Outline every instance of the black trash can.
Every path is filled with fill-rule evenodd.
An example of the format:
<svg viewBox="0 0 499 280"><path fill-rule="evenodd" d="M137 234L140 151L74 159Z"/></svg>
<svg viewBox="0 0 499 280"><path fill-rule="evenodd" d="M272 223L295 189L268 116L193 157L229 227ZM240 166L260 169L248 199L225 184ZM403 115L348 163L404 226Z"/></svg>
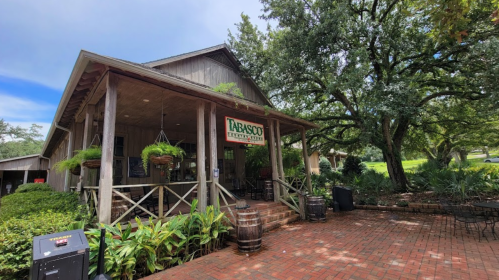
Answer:
<svg viewBox="0 0 499 280"><path fill-rule="evenodd" d="M34 237L33 242L33 254L32 258L33 262L30 273L30 280L50 280L61 279L84 280L88 280L89 256L89 245L82 229L69 231Z"/></svg>
<svg viewBox="0 0 499 280"><path fill-rule="evenodd" d="M354 210L352 191L349 188L345 187L336 186L334 187L333 188L333 203L336 204L337 202L340 211L350 211ZM335 212L336 210L337 206L336 208L335 206Z"/></svg>

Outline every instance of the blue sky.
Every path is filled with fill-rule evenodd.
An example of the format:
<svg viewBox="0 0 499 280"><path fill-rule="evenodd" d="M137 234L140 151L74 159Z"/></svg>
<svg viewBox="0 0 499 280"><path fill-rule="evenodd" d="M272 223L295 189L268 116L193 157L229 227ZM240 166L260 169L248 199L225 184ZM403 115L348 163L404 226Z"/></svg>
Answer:
<svg viewBox="0 0 499 280"><path fill-rule="evenodd" d="M108 0L104 1L88 0L61 1L57 0L1 0L0 5L0 117L10 124L28 127L33 123L42 124L44 136L47 133L56 111L62 93L81 49L105 55L137 62L145 62L208 47L222 43L227 40L228 29L235 32L234 24L240 22L240 15L243 11L263 30L267 23L258 19L262 6L258 0L143 0Z"/></svg>

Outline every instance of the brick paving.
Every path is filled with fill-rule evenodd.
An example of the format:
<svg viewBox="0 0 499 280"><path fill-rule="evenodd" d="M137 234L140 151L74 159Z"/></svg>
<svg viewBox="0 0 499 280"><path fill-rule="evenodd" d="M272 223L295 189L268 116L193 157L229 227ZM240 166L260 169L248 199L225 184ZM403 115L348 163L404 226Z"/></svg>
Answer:
<svg viewBox="0 0 499 280"><path fill-rule="evenodd" d="M358 210L350 212L328 213L327 223L312 223L301 221L280 228L264 234L261 252L247 254L238 252L237 245L232 243L229 247L209 255L147 277L146 280L175 279L481 279L499 279L499 240L494 240L488 228L486 232L487 239L478 240L478 233L475 231L469 234L457 224L456 238L453 234L453 224L449 216L447 223L445 216L436 215Z"/></svg>

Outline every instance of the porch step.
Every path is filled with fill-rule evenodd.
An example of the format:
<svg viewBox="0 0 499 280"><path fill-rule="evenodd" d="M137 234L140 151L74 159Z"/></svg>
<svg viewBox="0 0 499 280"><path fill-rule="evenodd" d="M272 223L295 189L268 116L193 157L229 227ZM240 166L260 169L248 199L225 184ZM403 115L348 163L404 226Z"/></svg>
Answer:
<svg viewBox="0 0 499 280"><path fill-rule="evenodd" d="M295 213L288 217L271 222L263 225L263 231L266 232L267 232L280 227L287 224L294 222L300 219L300 215Z"/></svg>
<svg viewBox="0 0 499 280"><path fill-rule="evenodd" d="M253 205L251 209L257 209L260 215L263 227L263 231L266 232L278 228L283 225L299 220L300 216L295 211L290 209L289 207L278 202L273 202L271 203L265 203ZM237 237L235 237L235 229L233 233L234 234L233 239L237 241ZM230 216L231 221L235 223L235 221Z"/></svg>

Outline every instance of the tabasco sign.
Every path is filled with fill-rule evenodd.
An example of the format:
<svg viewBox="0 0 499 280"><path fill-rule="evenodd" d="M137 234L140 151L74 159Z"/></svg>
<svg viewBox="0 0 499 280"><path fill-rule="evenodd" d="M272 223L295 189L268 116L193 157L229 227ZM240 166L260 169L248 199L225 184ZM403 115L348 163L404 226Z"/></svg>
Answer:
<svg viewBox="0 0 499 280"><path fill-rule="evenodd" d="M256 145L265 145L264 140L264 129L263 125L242 120L226 116L225 121L226 141L240 143Z"/></svg>

